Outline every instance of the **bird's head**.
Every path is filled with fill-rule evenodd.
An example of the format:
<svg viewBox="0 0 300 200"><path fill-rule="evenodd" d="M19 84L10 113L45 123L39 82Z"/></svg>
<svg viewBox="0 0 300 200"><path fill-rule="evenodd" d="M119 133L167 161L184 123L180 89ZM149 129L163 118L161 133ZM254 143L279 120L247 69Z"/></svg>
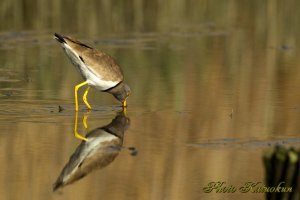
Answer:
<svg viewBox="0 0 300 200"><path fill-rule="evenodd" d="M115 98L123 104L123 106L126 106L126 103L123 102L126 102L127 97L131 94L131 90L129 86L126 84L122 82L122 83L119 84L119 85L112 89L108 91L107 92L111 93Z"/></svg>

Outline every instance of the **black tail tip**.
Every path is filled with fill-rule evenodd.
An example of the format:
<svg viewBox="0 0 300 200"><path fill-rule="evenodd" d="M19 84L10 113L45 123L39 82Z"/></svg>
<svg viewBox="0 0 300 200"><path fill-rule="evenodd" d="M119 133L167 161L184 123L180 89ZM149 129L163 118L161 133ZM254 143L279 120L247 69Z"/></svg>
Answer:
<svg viewBox="0 0 300 200"><path fill-rule="evenodd" d="M53 192L54 192L63 186L63 183L61 182L57 182L53 184L53 189L52 187Z"/></svg>
<svg viewBox="0 0 300 200"><path fill-rule="evenodd" d="M54 37L58 42L62 43L66 43L65 39L64 41L64 36L60 35L56 33L54 33Z"/></svg>

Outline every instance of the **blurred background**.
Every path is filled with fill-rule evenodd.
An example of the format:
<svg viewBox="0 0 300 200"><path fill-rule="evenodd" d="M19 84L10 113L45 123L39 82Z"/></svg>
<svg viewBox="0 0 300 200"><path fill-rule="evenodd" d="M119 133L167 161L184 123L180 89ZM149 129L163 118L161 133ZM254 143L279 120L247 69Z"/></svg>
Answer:
<svg viewBox="0 0 300 200"><path fill-rule="evenodd" d="M244 194L238 192L231 194L204 193L203 189L210 181L222 181L238 187L249 181L264 182L264 169L262 159L263 153L279 144L299 148L300 112L300 71L299 62L300 22L299 1L294 0L280 1L263 1L259 0L245 1L232 0L226 1L209 0L145 1L141 0L111 1L99 0L51 0L1 0L0 5L0 160L0 199L204 199L263 199L265 194L250 193ZM124 136L123 146L134 146L138 151L138 156L133 156L122 150L117 158L105 168L94 172L83 179L56 192L52 193L52 185L81 141L73 137L74 119L74 86L83 80L69 61L60 46L52 37L55 32L72 37L110 54L122 67L126 81L133 91L128 101L128 115L131 124ZM88 99L93 108L88 117L89 129L105 126L116 116L118 102L110 95L91 90ZM83 135L87 132L79 119L78 128ZM79 118L87 111L81 101ZM58 106L65 108L61 113Z"/></svg>

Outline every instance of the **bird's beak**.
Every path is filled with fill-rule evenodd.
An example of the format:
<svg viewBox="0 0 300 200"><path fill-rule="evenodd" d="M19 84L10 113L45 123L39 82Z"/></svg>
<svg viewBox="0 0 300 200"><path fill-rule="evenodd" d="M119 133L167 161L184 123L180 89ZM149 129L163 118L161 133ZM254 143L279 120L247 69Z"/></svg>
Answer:
<svg viewBox="0 0 300 200"><path fill-rule="evenodd" d="M127 116L127 105L126 98L124 102L122 102L122 111L124 114L126 118Z"/></svg>

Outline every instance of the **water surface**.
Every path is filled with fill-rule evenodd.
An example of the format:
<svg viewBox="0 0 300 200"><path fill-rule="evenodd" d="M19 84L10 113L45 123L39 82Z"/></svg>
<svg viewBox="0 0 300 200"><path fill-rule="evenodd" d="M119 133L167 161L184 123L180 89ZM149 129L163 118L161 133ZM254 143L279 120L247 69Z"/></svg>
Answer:
<svg viewBox="0 0 300 200"><path fill-rule="evenodd" d="M161 2L157 1L125 2L114 1L68 2L52 1L39 3L32 0L16 2L4 0L0 4L0 151L0 199L191 199L264 199L264 194L243 193L224 194L204 193L203 189L210 181L223 181L238 188L249 181L264 182L264 168L262 160L264 153L278 145L299 147L300 113L300 88L299 47L300 38L298 1L247 2L233 1L175 1ZM83 178L55 192L51 191L53 185L81 141L74 137L74 86L83 80L66 57L61 48L51 37L54 32L66 34L78 39L113 56L123 68L126 80L133 92L128 101L127 116L130 122L117 149L117 156L103 168L94 170ZM84 135L89 131L109 125L120 110L119 103L110 95L94 90L90 91L88 98L93 109L87 117L88 130L84 128L83 118L87 111L81 100L78 116L78 132ZM134 147L137 153L134 157L128 147ZM59 112L59 105L64 109Z"/></svg>

